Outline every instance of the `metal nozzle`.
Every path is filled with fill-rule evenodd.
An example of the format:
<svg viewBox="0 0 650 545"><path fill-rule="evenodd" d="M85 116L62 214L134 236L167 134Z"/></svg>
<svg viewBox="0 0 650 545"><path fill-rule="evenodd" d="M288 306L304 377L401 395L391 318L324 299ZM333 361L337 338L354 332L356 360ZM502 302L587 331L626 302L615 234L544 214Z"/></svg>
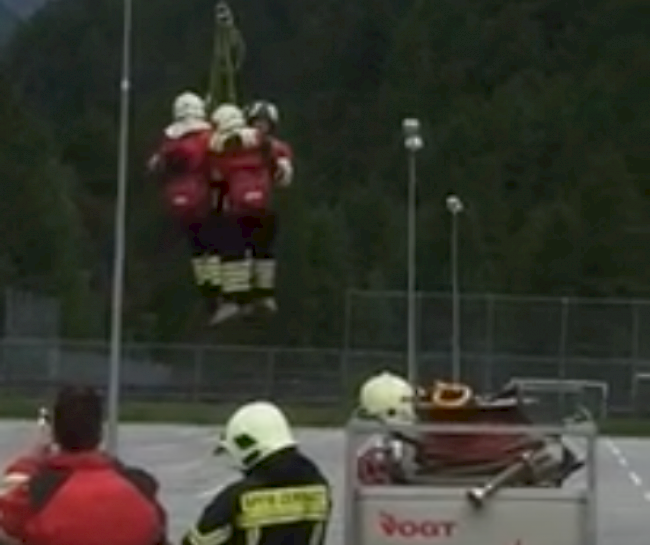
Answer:
<svg viewBox="0 0 650 545"><path fill-rule="evenodd" d="M467 493L467 497L474 506L478 508L483 506L486 498L487 498L487 491L485 488L481 488L477 487L477 488L470 489Z"/></svg>
<svg viewBox="0 0 650 545"><path fill-rule="evenodd" d="M526 452L519 460L515 462L482 486L475 487L467 491L467 498L474 506L479 508L483 506L487 500L505 485L517 478L525 471L530 469L534 454L531 452Z"/></svg>
<svg viewBox="0 0 650 545"><path fill-rule="evenodd" d="M42 427L49 425L50 419L49 411L44 407L40 407L38 412L38 416L37 421L38 425Z"/></svg>

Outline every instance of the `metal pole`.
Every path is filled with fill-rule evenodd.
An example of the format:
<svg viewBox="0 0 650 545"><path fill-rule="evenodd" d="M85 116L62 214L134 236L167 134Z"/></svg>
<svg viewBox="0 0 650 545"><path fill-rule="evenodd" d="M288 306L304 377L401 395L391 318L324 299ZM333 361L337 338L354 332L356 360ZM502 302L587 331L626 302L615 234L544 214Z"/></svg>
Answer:
<svg viewBox="0 0 650 545"><path fill-rule="evenodd" d="M349 360L350 356L349 352L351 348L351 315L352 307L351 298L353 291L347 288L345 298L344 328L343 337L343 342L341 362L341 381L342 391L346 400L351 392L350 369Z"/></svg>
<svg viewBox="0 0 650 545"><path fill-rule="evenodd" d="M631 388L629 402L630 406L636 415L636 404L637 402L635 394L635 376L637 372L637 367L639 367L639 360L640 354L639 350L640 342L640 315L639 302L635 301L632 305L633 320L632 327L632 344L630 370L630 380Z"/></svg>
<svg viewBox="0 0 650 545"><path fill-rule="evenodd" d="M416 158L415 151L410 150L408 159L409 167L408 223L408 261L407 265L408 271L408 322L407 361L408 379L411 384L417 384L418 377L416 347L416 189L417 185L416 164Z"/></svg>
<svg viewBox="0 0 650 545"><path fill-rule="evenodd" d="M416 152L422 149L423 143L420 133L420 121L415 118L408 118L403 120L402 127L404 135L404 144L408 154L408 202L407 206L408 226L408 236L407 269L408 275L407 298L408 313L407 322L407 364L408 380L413 384L417 384L418 376L416 346L416 334L417 330L416 319L416 231L417 197Z"/></svg>
<svg viewBox="0 0 650 545"><path fill-rule="evenodd" d="M122 308L124 287L125 229L126 194L128 159L129 127L130 70L132 22L132 0L124 0L122 67L121 85L120 132L119 136L118 159L117 198L115 216L114 266L113 275L111 330L110 363L108 391L108 408L107 449L112 455L117 455L118 445L119 398L120 380L120 365L122 334Z"/></svg>
<svg viewBox="0 0 650 545"><path fill-rule="evenodd" d="M459 289L458 266L458 230L457 217L464 209L464 204L457 195L449 195L446 200L447 209L452 215L452 225L450 241L450 249L452 296L452 380L459 383L461 376L460 347L460 304Z"/></svg>
<svg viewBox="0 0 650 545"><path fill-rule="evenodd" d="M493 369L494 335L494 311L495 303L493 294L489 293L486 296L486 340L487 364L484 370L484 377L483 392L494 392L494 388L492 383Z"/></svg>
<svg viewBox="0 0 650 545"><path fill-rule="evenodd" d="M461 374L460 363L460 315L458 276L458 242L457 213L452 213L452 236L451 245L452 267L452 303L453 323L452 328L452 380L459 383Z"/></svg>
<svg viewBox="0 0 650 545"><path fill-rule="evenodd" d="M569 297L562 297L561 302L560 348L559 346L560 356L559 367L558 371L559 377L562 382L566 381L568 377L567 368L567 352L569 320ZM567 407L566 392L562 391L561 394L559 411L560 409L560 415L565 414Z"/></svg>
<svg viewBox="0 0 650 545"><path fill-rule="evenodd" d="M568 378L567 367L567 352L569 320L569 297L561 297L561 310L560 333L560 344L559 348L560 358L558 369L558 373L560 380L565 380Z"/></svg>

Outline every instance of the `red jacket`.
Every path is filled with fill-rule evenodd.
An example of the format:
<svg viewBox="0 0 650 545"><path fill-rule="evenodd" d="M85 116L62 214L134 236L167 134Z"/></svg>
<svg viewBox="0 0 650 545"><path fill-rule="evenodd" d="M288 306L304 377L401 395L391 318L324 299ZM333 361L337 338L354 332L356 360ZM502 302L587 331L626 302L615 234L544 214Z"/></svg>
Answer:
<svg viewBox="0 0 650 545"><path fill-rule="evenodd" d="M272 145L278 158L285 158L293 162L293 151L289 144L283 141L273 137L271 140Z"/></svg>
<svg viewBox="0 0 650 545"><path fill-rule="evenodd" d="M164 139L159 149L152 159L152 165L162 177L164 203L168 211L173 217L192 222L205 217L211 207L210 166L208 156L209 144L212 131L208 126L187 132L169 130L175 126L173 124L166 132Z"/></svg>
<svg viewBox="0 0 650 545"><path fill-rule="evenodd" d="M5 471L5 476L23 474L26 478L24 482L8 482L8 488L0 497L0 527L5 534L25 545L158 545L166 542L166 514L156 499L158 485L154 478L144 471L127 467L99 452L53 454L43 458L24 457L11 464Z"/></svg>
<svg viewBox="0 0 650 545"><path fill-rule="evenodd" d="M288 145L270 137L264 137L257 129L245 128L224 142L220 140L218 134L213 142L212 169L219 172L225 198L225 208L233 212L240 213L263 211L269 208L273 186L282 166L282 161L291 161L292 152Z"/></svg>

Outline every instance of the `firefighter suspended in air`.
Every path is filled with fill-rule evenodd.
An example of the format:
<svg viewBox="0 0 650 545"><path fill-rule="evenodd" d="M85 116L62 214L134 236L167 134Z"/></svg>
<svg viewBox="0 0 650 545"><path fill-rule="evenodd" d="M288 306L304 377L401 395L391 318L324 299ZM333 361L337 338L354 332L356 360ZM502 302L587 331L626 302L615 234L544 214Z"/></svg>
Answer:
<svg viewBox="0 0 650 545"><path fill-rule="evenodd" d="M277 137L277 130L279 123L279 113L278 109L273 103L266 101L255 101L247 106L244 110L246 117L247 123L260 131L272 141L273 145L277 152L280 162L284 163L283 167L287 172L292 173L293 169L293 152L289 144L283 141Z"/></svg>
<svg viewBox="0 0 650 545"><path fill-rule="evenodd" d="M218 195L211 186L212 174L208 158L209 144L212 134L212 124L207 120L204 101L196 93L184 92L175 99L173 105L173 122L165 128L161 145L149 162L149 168L159 179L165 208L172 219L184 233L189 242L192 255L191 260L194 280L204 299L210 315L216 311L221 285L221 274L218 248L219 234Z"/></svg>
<svg viewBox="0 0 650 545"><path fill-rule="evenodd" d="M222 303L213 316L212 324L217 324L241 314L249 313L251 307L270 312L277 312L275 293L276 263L275 257L276 215L271 207L273 189L290 185L293 175L290 153L286 145L255 127L248 126L243 111L234 104L224 104L216 109L212 117L215 131L210 145L213 169L220 174L220 191L223 196L221 241L220 245L221 257Z"/></svg>
<svg viewBox="0 0 650 545"><path fill-rule="evenodd" d="M273 103L266 101L255 101L245 107L244 110L247 122L250 126L255 127L268 136L275 136L279 122L279 113L277 108Z"/></svg>

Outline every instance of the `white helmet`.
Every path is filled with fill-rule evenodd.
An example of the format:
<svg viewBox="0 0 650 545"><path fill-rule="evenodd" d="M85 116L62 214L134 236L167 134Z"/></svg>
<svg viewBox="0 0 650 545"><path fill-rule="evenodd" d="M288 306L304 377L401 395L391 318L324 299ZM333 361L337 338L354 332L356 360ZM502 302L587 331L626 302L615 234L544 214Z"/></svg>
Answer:
<svg viewBox="0 0 650 545"><path fill-rule="evenodd" d="M231 133L242 128L246 127L245 117L241 109L235 105L231 104L222 104L212 113L212 121L215 125L217 131L223 134Z"/></svg>
<svg viewBox="0 0 650 545"><path fill-rule="evenodd" d="M409 382L399 376L386 372L384 372L367 380L360 389L360 404L362 409L367 415L378 418L387 422L413 422L415 418L414 404L415 390Z"/></svg>
<svg viewBox="0 0 650 545"><path fill-rule="evenodd" d="M197 94L190 92L184 92L174 100L173 109L173 118L178 121L193 119L203 120L206 116L204 101Z"/></svg>
<svg viewBox="0 0 650 545"><path fill-rule="evenodd" d="M239 408L230 418L226 425L218 450L224 449L234 458L239 469L247 470L274 453L297 444L294 438L287 420L282 411L274 404L262 401L249 403Z"/></svg>

